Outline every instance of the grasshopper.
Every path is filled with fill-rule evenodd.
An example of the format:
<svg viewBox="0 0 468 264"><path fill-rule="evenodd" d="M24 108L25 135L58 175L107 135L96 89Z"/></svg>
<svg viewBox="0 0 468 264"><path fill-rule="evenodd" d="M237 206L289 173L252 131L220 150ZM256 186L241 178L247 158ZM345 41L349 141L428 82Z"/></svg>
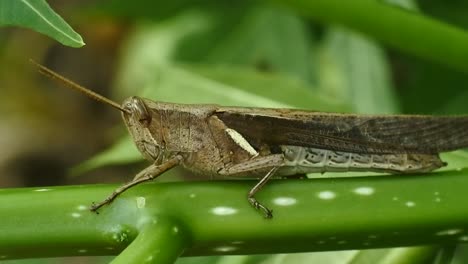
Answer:
<svg viewBox="0 0 468 264"><path fill-rule="evenodd" d="M255 194L273 177L286 177L308 173L334 171L369 171L393 173L419 173L431 171L446 165L439 157L439 153L468 147L468 116L383 115L361 115L317 112L289 109L227 107L211 104L180 104L160 102L135 96L128 98L120 105L73 82L40 64L33 62L41 73L85 94L94 99L107 104L121 111L123 120L139 151L152 164L137 174L133 180L121 186L104 200L91 206L91 211L96 211L103 206L110 203L118 196L131 187L153 179L175 166L181 166L195 173L213 177L253 177L261 179L247 194L247 200L255 208L261 211L266 218L272 218L272 210L255 199Z"/></svg>

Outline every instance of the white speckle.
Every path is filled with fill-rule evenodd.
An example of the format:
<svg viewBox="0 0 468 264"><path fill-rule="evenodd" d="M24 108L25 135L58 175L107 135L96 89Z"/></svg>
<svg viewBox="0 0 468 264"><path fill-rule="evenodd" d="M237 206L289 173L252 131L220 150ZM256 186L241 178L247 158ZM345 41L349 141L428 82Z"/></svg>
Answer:
<svg viewBox="0 0 468 264"><path fill-rule="evenodd" d="M176 226L173 227L173 231L176 235L179 231L179 228Z"/></svg>
<svg viewBox="0 0 468 264"><path fill-rule="evenodd" d="M212 213L218 215L231 215L237 213L237 209L230 207L221 206L211 209L211 211Z"/></svg>
<svg viewBox="0 0 468 264"><path fill-rule="evenodd" d="M326 200L330 200L335 198L336 196L336 194L334 192L330 191L322 191L318 193L318 197L321 199Z"/></svg>
<svg viewBox="0 0 468 264"><path fill-rule="evenodd" d="M434 195L438 196L439 194L439 192L437 191L433 193L435 194Z"/></svg>
<svg viewBox="0 0 468 264"><path fill-rule="evenodd" d="M225 130L227 133L236 144L246 151L252 156L255 157L259 155L259 154L249 143L240 133L233 129L229 128L225 129Z"/></svg>
<svg viewBox="0 0 468 264"><path fill-rule="evenodd" d="M138 197L136 198L137 208L141 209L145 207L146 201L145 197Z"/></svg>
<svg viewBox="0 0 468 264"><path fill-rule="evenodd" d="M443 230L436 233L436 235L441 236L446 236L455 235L459 234L463 232L463 229L446 229L448 230Z"/></svg>
<svg viewBox="0 0 468 264"><path fill-rule="evenodd" d="M71 215L73 218L77 218L81 217L81 214L79 213L73 212L75 213L71 213Z"/></svg>
<svg viewBox="0 0 468 264"><path fill-rule="evenodd" d="M81 253L85 253L89 250L83 249L79 249L78 252Z"/></svg>
<svg viewBox="0 0 468 264"><path fill-rule="evenodd" d="M354 188L353 192L359 195L362 195L366 196L371 195L375 192L374 188L370 187L359 187L355 189Z"/></svg>
<svg viewBox="0 0 468 264"><path fill-rule="evenodd" d="M277 198L276 198L272 201L277 205L284 206L288 206L293 205L297 203L297 200L295 198L289 197L279 197Z"/></svg>
<svg viewBox="0 0 468 264"><path fill-rule="evenodd" d="M347 241L343 240L339 241L336 243L342 245L347 243Z"/></svg>
<svg viewBox="0 0 468 264"><path fill-rule="evenodd" d="M84 211L88 209L88 206L84 205L80 205L76 207L78 209L76 210L83 211Z"/></svg>
<svg viewBox="0 0 468 264"><path fill-rule="evenodd" d="M398 201L400 199L397 197L393 197L392 200L394 201Z"/></svg>
<svg viewBox="0 0 468 264"><path fill-rule="evenodd" d="M196 194L195 193L191 193L189 196L189 198L193 198L192 199L196 197Z"/></svg>
<svg viewBox="0 0 468 264"><path fill-rule="evenodd" d="M107 247L104 249L110 250L114 250L114 247Z"/></svg>
<svg viewBox="0 0 468 264"><path fill-rule="evenodd" d="M411 201L408 201L404 204L408 207L414 207L416 205L415 202Z"/></svg>
<svg viewBox="0 0 468 264"><path fill-rule="evenodd" d="M465 235L465 236L458 237L460 238L457 240L462 241L468 241L468 236Z"/></svg>
<svg viewBox="0 0 468 264"><path fill-rule="evenodd" d="M232 241L231 244L236 245L243 244L246 242L242 241Z"/></svg>
<svg viewBox="0 0 468 264"><path fill-rule="evenodd" d="M112 238L116 241L120 243L126 241L128 238L128 234L124 231L121 232L113 234Z"/></svg>
<svg viewBox="0 0 468 264"><path fill-rule="evenodd" d="M147 262L151 262L153 259L154 258L153 255L151 255L147 257L145 261Z"/></svg>
<svg viewBox="0 0 468 264"><path fill-rule="evenodd" d="M363 244L364 246L368 246L372 244L369 242L364 242Z"/></svg>
<svg viewBox="0 0 468 264"><path fill-rule="evenodd" d="M323 240L319 240L318 242L317 240L317 244L323 244L327 243Z"/></svg>
<svg viewBox="0 0 468 264"><path fill-rule="evenodd" d="M53 189L45 188L41 188L43 189L39 189L33 190L36 192L45 192L50 191Z"/></svg>
<svg viewBox="0 0 468 264"><path fill-rule="evenodd" d="M462 168L460 167L455 169L457 170L455 171L462 171Z"/></svg>
<svg viewBox="0 0 468 264"><path fill-rule="evenodd" d="M230 246L219 246L221 247L217 247L213 249L214 251L221 252L231 252L236 250L237 248L238 247Z"/></svg>
<svg viewBox="0 0 468 264"><path fill-rule="evenodd" d="M369 235L368 238L371 239L375 239L379 236L375 235Z"/></svg>
<svg viewBox="0 0 468 264"><path fill-rule="evenodd" d="M441 202L441 198L438 197L433 200L436 202Z"/></svg>
<svg viewBox="0 0 468 264"><path fill-rule="evenodd" d="M335 240L337 238L334 236L328 238L331 240Z"/></svg>

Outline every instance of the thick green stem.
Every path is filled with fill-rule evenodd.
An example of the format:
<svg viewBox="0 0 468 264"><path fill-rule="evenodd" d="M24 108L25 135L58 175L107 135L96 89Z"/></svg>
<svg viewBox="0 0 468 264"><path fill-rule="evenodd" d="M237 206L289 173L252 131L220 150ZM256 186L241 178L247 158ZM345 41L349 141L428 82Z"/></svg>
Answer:
<svg viewBox="0 0 468 264"><path fill-rule="evenodd" d="M254 185L255 181L220 181L202 182L156 183L137 186L116 199L110 206L103 207L98 214L88 212L88 205L104 198L117 186L111 185L60 187L26 189L9 189L0 191L0 214L2 218L0 228L0 258L15 258L82 255L116 255L134 241L114 262L123 263L132 258L139 260L152 259L161 263L169 263L186 247L183 255L249 254L332 250L404 246L463 242L468 241L468 204L462 202L468 188L468 169L420 175L318 179L310 180L276 180L267 185L257 196L259 200L274 210L274 218L267 220L246 202L247 191Z"/></svg>
<svg viewBox="0 0 468 264"><path fill-rule="evenodd" d="M443 64L468 73L468 33L460 28L454 27L418 13L387 4L383 1L367 0L355 0L351 1L333 0L274 0L290 7L296 11L314 19L324 22L343 25L369 35L384 43L407 53Z"/></svg>

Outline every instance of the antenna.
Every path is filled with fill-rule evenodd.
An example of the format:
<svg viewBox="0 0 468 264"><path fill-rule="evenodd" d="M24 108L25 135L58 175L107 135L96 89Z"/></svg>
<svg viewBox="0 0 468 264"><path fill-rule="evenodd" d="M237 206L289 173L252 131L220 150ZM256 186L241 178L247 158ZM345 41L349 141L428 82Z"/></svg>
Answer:
<svg viewBox="0 0 468 264"><path fill-rule="evenodd" d="M37 67L39 72L44 75L68 87L84 94L92 99L109 105L125 113L131 113L129 110L125 109L115 102L107 98L88 89L68 79L48 68L38 63L31 59L30 58L30 62Z"/></svg>

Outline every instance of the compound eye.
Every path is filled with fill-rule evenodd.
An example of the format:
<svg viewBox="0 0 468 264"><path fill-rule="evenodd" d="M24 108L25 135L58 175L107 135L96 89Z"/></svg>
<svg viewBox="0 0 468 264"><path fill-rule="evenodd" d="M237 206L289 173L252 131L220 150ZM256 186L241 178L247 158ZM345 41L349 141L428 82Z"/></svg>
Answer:
<svg viewBox="0 0 468 264"><path fill-rule="evenodd" d="M135 116L141 124L147 127L150 125L152 118L151 113L149 112L147 107L145 103L140 98L136 97L134 97L132 101L133 101L132 106L133 104L133 111Z"/></svg>
<svg viewBox="0 0 468 264"><path fill-rule="evenodd" d="M122 107L128 112L125 113L132 113L133 111L132 103L130 102L125 103Z"/></svg>

